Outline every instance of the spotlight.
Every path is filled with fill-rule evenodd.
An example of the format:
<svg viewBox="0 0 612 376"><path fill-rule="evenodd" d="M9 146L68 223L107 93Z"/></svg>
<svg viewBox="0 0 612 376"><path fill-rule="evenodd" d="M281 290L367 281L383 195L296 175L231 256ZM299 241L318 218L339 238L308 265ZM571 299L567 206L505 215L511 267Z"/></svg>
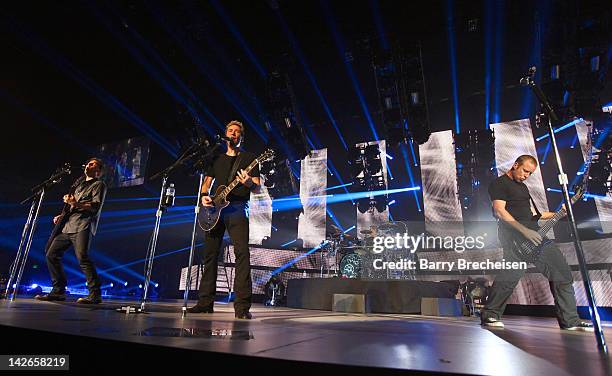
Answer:
<svg viewBox="0 0 612 376"><path fill-rule="evenodd" d="M125 288L126 287L128 286L128 282L126 280L124 283Z"/></svg>
<svg viewBox="0 0 612 376"><path fill-rule="evenodd" d="M357 201L357 207L360 213L366 213L370 208L370 200L367 198L362 198Z"/></svg>
<svg viewBox="0 0 612 376"><path fill-rule="evenodd" d="M482 278L473 279L469 278L461 287L461 291L464 303L470 310L470 314L475 315L480 312L480 310L484 305L489 293L490 289L487 285L487 280Z"/></svg>
<svg viewBox="0 0 612 376"><path fill-rule="evenodd" d="M266 284L264 288L265 293L266 297L265 306L278 306L283 301L285 292L285 288L283 283L278 275L273 275Z"/></svg>

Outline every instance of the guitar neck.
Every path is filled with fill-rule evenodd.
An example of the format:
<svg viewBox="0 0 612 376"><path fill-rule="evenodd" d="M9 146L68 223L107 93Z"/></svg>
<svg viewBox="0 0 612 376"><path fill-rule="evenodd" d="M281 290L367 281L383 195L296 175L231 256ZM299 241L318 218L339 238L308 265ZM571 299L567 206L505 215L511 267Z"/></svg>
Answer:
<svg viewBox="0 0 612 376"><path fill-rule="evenodd" d="M557 211L551 218L547 220L544 224L538 231L539 234L543 236L549 232L564 216L565 214L563 209Z"/></svg>
<svg viewBox="0 0 612 376"><path fill-rule="evenodd" d="M225 197L240 183L239 179L236 177L231 183L227 185L227 187L223 190L221 194ZM258 159L256 159L252 162L244 169L246 173L248 173L259 163Z"/></svg>

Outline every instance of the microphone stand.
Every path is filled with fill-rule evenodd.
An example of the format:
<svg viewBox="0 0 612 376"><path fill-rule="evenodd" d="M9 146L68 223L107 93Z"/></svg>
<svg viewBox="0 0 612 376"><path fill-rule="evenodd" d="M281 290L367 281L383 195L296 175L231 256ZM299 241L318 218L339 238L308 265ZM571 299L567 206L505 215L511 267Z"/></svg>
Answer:
<svg viewBox="0 0 612 376"><path fill-rule="evenodd" d="M46 192L53 186L61 182L63 178L71 173L71 169L70 164L66 163L63 167L59 168L50 178L30 189L34 193L20 203L24 205L27 201L32 200L29 214L23 229L17 253L11 266L6 288L4 293L4 297L8 298L13 284L12 294L10 300L14 301L16 298L32 244L34 233L38 222L40 209L42 205Z"/></svg>
<svg viewBox="0 0 612 376"><path fill-rule="evenodd" d="M216 142L210 151L209 151L203 156L200 159L196 164L198 166L199 180L198 190L196 194L196 201L194 209L194 217L193 221L191 241L188 265L187 270L186 281L183 299L182 318L186 318L187 314L187 310L188 298L191 286L192 273L191 273L195 251L198 219L200 208L201 192L204 179L204 163L219 147L221 143Z"/></svg>
<svg viewBox="0 0 612 376"><path fill-rule="evenodd" d="M535 67L531 67L527 76L521 79L521 85L529 86L540 102L543 111L547 114L548 122L548 130L554 152L559 175L558 176L562 191L569 222L574 245L588 303L597 343L598 349L604 353L607 353L607 348L602 327L590 278L588 271L583 248L580 240L569 193L568 184L568 178L563 169L562 163L553 128L553 121L558 124L559 120L551 104L540 87L535 84L533 77L535 73Z"/></svg>
<svg viewBox="0 0 612 376"><path fill-rule="evenodd" d="M126 306L117 309L118 312L133 313L146 313L146 303L148 295L158 238L162 215L166 208L164 202L164 196L169 175L175 170L181 166L192 160L201 153L201 148L208 148L210 144L206 141L195 144L190 147L170 166L152 176L149 180L153 180L162 177L160 196L156 213L156 219L150 243L147 250L147 254L145 260L145 270L143 292L140 304L140 307ZM207 158L215 151L219 144L217 144L206 152L202 159ZM193 241L191 246L194 247ZM200 175L202 179L202 173Z"/></svg>

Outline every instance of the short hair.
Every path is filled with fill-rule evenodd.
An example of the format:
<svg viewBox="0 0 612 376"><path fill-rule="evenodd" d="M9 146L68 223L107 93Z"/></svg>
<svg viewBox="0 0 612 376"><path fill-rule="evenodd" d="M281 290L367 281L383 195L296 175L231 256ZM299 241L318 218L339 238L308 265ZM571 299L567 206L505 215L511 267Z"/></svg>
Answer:
<svg viewBox="0 0 612 376"><path fill-rule="evenodd" d="M537 166L538 165L537 160L534 156L524 154L526 155L522 155L517 158L514 163L520 165L521 165L527 160L531 162L535 165Z"/></svg>
<svg viewBox="0 0 612 376"><path fill-rule="evenodd" d="M92 160L97 162L100 166L100 175L103 175L105 171L106 164L105 164L104 160L98 157L91 157L84 163L87 164Z"/></svg>
<svg viewBox="0 0 612 376"><path fill-rule="evenodd" d="M230 126L235 125L241 128L241 134L244 134L244 128L243 124L239 121L235 120L231 120L226 126L226 131Z"/></svg>
<svg viewBox="0 0 612 376"><path fill-rule="evenodd" d="M245 132L243 124L240 121L236 120L231 120L226 126L225 130L227 131L227 130L230 126L234 125L239 127L241 131L240 135L240 139L238 143L239 146L243 141L245 137Z"/></svg>

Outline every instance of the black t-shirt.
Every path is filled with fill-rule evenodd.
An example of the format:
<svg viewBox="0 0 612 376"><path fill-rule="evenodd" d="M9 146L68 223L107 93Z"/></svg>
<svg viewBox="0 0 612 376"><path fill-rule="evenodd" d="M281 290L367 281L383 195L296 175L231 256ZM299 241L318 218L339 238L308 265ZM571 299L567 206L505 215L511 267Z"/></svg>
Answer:
<svg viewBox="0 0 612 376"><path fill-rule="evenodd" d="M226 154L221 154L215 160L211 169L205 174L215 179L214 184L211 191L211 195L215 193L216 189L221 185L227 185L232 182L237 175L237 172L228 179L229 175L231 171L237 156L229 156ZM244 202L248 201L250 197L250 189L239 183L231 192L226 199L231 202L235 202L239 201ZM236 171L247 168L251 162L255 161L256 155L250 152L242 151L240 154L240 159ZM259 177L259 166L257 163L254 168L248 173L251 177Z"/></svg>
<svg viewBox="0 0 612 376"><path fill-rule="evenodd" d="M506 210L518 221L528 227L533 229L537 228L537 221L533 221L534 217L531 208L529 191L527 187L524 183L515 181L505 174L493 181L489 186L489 194L491 201L496 200L502 200L506 202Z"/></svg>

